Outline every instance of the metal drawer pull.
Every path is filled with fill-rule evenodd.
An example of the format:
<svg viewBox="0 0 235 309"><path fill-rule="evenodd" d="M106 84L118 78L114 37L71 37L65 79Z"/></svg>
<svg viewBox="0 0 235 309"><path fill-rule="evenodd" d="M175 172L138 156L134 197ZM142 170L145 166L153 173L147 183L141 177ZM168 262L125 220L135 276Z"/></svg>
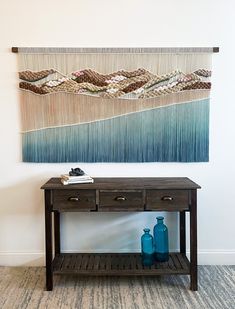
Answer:
<svg viewBox="0 0 235 309"><path fill-rule="evenodd" d="M161 199L161 200L166 201L172 201L173 199L173 197L169 196L163 196Z"/></svg>
<svg viewBox="0 0 235 309"><path fill-rule="evenodd" d="M70 197L69 196L68 201L75 202L77 202L81 200L77 197Z"/></svg>
<svg viewBox="0 0 235 309"><path fill-rule="evenodd" d="M115 200L118 201L123 201L127 200L127 198L123 196L119 196L115 197Z"/></svg>

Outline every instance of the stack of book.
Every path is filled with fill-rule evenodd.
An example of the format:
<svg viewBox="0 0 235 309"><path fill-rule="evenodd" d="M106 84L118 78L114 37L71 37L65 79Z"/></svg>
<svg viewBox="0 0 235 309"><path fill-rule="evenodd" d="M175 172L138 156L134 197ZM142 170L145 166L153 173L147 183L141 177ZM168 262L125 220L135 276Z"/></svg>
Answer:
<svg viewBox="0 0 235 309"><path fill-rule="evenodd" d="M63 174L65 175L61 175L61 180L62 184L67 185L71 184L88 183L93 183L94 181L94 179L88 175L86 174L85 174L81 176L71 176L68 174Z"/></svg>

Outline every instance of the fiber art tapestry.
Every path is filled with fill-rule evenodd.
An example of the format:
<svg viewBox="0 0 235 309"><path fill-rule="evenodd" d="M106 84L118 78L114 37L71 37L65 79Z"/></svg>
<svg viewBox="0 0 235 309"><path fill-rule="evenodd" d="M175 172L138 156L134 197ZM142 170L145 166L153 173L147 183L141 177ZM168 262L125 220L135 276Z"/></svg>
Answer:
<svg viewBox="0 0 235 309"><path fill-rule="evenodd" d="M190 52L158 52L153 49L129 49L128 51L119 49L93 49L91 53L88 49L81 49L45 52L40 50L36 52L25 52L19 53L19 85L21 110L23 162L205 162L209 160L209 109L211 82L211 52L194 53Z"/></svg>

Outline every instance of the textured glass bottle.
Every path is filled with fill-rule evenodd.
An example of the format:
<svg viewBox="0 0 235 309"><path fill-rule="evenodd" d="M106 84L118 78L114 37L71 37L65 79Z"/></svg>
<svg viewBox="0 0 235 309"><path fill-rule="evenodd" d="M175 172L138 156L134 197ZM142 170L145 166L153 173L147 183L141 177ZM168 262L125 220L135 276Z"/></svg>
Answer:
<svg viewBox="0 0 235 309"><path fill-rule="evenodd" d="M149 234L150 230L149 228L145 228L144 231L144 233L141 238L141 246L142 260L142 264L145 266L150 266L153 264L154 260L154 242L153 237L150 233Z"/></svg>
<svg viewBox="0 0 235 309"><path fill-rule="evenodd" d="M163 223L164 217L160 216L155 219L157 219L157 223L154 227L154 232L155 252L155 259L160 262L163 262L168 261L169 257L169 253L168 234L168 230L165 224Z"/></svg>

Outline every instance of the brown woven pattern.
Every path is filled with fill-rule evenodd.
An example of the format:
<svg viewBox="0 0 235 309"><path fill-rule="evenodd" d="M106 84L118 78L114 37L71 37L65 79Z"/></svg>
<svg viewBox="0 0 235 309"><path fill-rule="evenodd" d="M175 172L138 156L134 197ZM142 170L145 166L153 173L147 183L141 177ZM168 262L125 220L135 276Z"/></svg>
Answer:
<svg viewBox="0 0 235 309"><path fill-rule="evenodd" d="M19 73L19 78L26 81L33 82L40 80L54 73L56 73L56 70L52 69L48 69L50 70L44 70L37 72L35 72L28 70L20 72Z"/></svg>
<svg viewBox="0 0 235 309"><path fill-rule="evenodd" d="M145 74L120 81L119 83L109 84L107 87L106 92L101 93L100 96L107 98L117 98L122 96L126 94L136 90L139 89L141 84L143 85L147 83L152 77L152 75L148 73L145 73ZM137 89L136 85L138 82L139 86ZM131 86L131 85L135 85L136 86Z"/></svg>
<svg viewBox="0 0 235 309"><path fill-rule="evenodd" d="M20 82L19 85L20 88L25 90L29 90L35 93L40 94L44 94L49 93L46 90L41 87L34 85L31 84L26 82Z"/></svg>
<svg viewBox="0 0 235 309"><path fill-rule="evenodd" d="M130 72L122 70L109 74L105 75L101 74L90 69L86 69L84 70L72 73L77 78L75 79L77 83L82 83L87 82L93 84L97 86L107 86L109 83L110 79L111 79L116 76L121 76L127 79L138 76L143 75L147 72L145 69L140 69Z"/></svg>
<svg viewBox="0 0 235 309"><path fill-rule="evenodd" d="M194 72L194 73L199 76L206 77L210 77L212 74L213 73L209 70L203 69L199 69Z"/></svg>
<svg viewBox="0 0 235 309"><path fill-rule="evenodd" d="M140 88L144 85L151 79L152 75L147 72L145 74L127 79L121 81L117 84L109 84L107 87L105 93L104 91L100 93L100 96L106 98L118 98L128 93L130 93ZM100 89L103 90L105 89Z"/></svg>
<svg viewBox="0 0 235 309"><path fill-rule="evenodd" d="M92 70L88 69L87 69L80 72L78 73L82 75L77 76L75 80L76 80L77 83L83 83L88 82L86 83L91 83L97 86L105 86L109 84L106 82L106 78L98 73ZM74 72L73 74L76 76Z"/></svg>
<svg viewBox="0 0 235 309"><path fill-rule="evenodd" d="M156 97L162 95L171 94L169 93L174 93L178 92L182 90L187 86L191 86L197 81L190 81L188 82L184 82L178 83L178 84L174 86L170 85L166 87L160 87L156 89L154 89L146 93L140 95L139 98L143 98L143 99Z"/></svg>
<svg viewBox="0 0 235 309"><path fill-rule="evenodd" d="M68 92L81 93L85 91L88 91L93 93L98 92L106 91L108 92L101 95L103 96L112 98L114 97L118 97L125 94L125 93L133 91L137 88L135 83L139 83L139 87L147 82L151 77L152 76L148 73L141 75L122 80L118 83L111 83L104 86L100 86L87 82L79 83L78 84L76 80L68 80L61 83L60 85L52 87L49 87L45 84L41 87L48 93L66 91ZM135 86L129 87L131 84L135 84Z"/></svg>
<svg viewBox="0 0 235 309"><path fill-rule="evenodd" d="M211 82L197 82L191 85L188 85L181 90L186 90L201 89L211 89Z"/></svg>
<svg viewBox="0 0 235 309"><path fill-rule="evenodd" d="M106 86L102 87L97 86L90 83L76 83L78 82L71 80L69 80L64 82L59 85L54 87L42 86L42 90L43 88L47 93L60 92L62 91L76 93L80 93L86 90L90 91L91 92L98 92L104 90L108 89L107 88Z"/></svg>
<svg viewBox="0 0 235 309"><path fill-rule="evenodd" d="M71 73L76 77L76 81L79 83L83 82L87 82L95 84L99 86L103 86L108 84L107 81L113 77L118 76L123 76L127 78L135 77L141 75L145 74L147 72L145 69L141 68L134 71L130 71L120 70L116 72L109 74L104 75L90 69L87 69Z"/></svg>
<svg viewBox="0 0 235 309"><path fill-rule="evenodd" d="M177 71L173 71L173 72L163 75L159 76L154 75L149 82L145 84L143 88L146 89L147 89L163 81L166 81L175 76L179 75L182 72Z"/></svg>
<svg viewBox="0 0 235 309"><path fill-rule="evenodd" d="M145 69L143 68L139 68L139 69L132 71L119 70L119 71L106 75L108 77L106 78L111 78L117 75L121 75L127 78L130 78L142 75L148 73L146 72L150 73Z"/></svg>
<svg viewBox="0 0 235 309"><path fill-rule="evenodd" d="M106 98L123 98L121 97L136 99L152 98L161 95L178 92L183 90L206 89L211 89L211 83L207 81L212 71L201 69L189 74L185 74L178 70L162 75L155 75L144 69L140 69L129 72L129 71L122 70L109 74L104 75L90 69L83 70L74 72L70 75L57 79L48 81L38 85L22 82L20 84L20 88L29 90L38 94L46 94L58 92L63 92L94 95ZM41 74L40 76L54 72L54 70L44 70L46 71L35 72Z"/></svg>
<svg viewBox="0 0 235 309"><path fill-rule="evenodd" d="M116 91L122 91L130 85L139 82L143 82L143 84L147 83L154 75L152 75L149 73L145 73L145 74L134 77L133 77L119 81L118 83L110 83L106 88L109 93L110 89L116 89ZM104 89L103 87L102 91Z"/></svg>
<svg viewBox="0 0 235 309"><path fill-rule="evenodd" d="M82 75L78 77L74 80L78 83L84 83L89 82L87 83L92 83L97 86L107 86L108 84L108 83L99 78L90 78L90 77L86 75Z"/></svg>
<svg viewBox="0 0 235 309"><path fill-rule="evenodd" d="M139 81L132 83L123 89L122 90L124 93L128 93L134 91L143 86L146 82L147 81Z"/></svg>

